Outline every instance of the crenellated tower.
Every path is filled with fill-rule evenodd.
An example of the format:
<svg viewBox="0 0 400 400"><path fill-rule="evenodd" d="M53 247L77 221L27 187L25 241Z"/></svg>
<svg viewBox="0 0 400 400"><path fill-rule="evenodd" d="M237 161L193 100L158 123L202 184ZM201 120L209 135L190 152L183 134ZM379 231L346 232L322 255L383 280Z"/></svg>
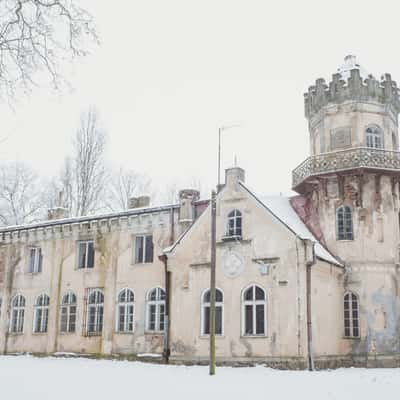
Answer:
<svg viewBox="0 0 400 400"><path fill-rule="evenodd" d="M379 81L364 71L353 56L347 56L343 65L327 84L324 79L318 79L305 95L305 115L308 120L311 156L293 171L293 189L302 195L303 217L331 252L342 259L346 267L343 290L355 293L359 300L360 324L359 330L354 330L354 341L348 345L352 352L358 354L386 354L400 351L400 300L399 289L400 279L399 246L400 242L399 209L400 156L398 134L398 115L400 111L399 89L389 74L384 74Z"/></svg>

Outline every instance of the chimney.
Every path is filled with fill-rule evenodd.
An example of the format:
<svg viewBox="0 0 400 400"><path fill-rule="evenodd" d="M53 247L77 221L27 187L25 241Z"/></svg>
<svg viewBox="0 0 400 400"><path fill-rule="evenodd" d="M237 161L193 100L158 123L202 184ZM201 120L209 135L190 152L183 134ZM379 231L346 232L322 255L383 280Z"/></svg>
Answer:
<svg viewBox="0 0 400 400"><path fill-rule="evenodd" d="M133 209L137 208L148 207L150 204L150 196L144 195L142 196L129 198L128 203L128 209Z"/></svg>
<svg viewBox="0 0 400 400"><path fill-rule="evenodd" d="M231 168L230 168L229 168L225 170L225 184L230 187L232 187L236 186L238 182L245 182L245 170L237 166Z"/></svg>
<svg viewBox="0 0 400 400"><path fill-rule="evenodd" d="M179 213L179 223L181 227L181 232L187 229L193 222L195 218L195 213L194 202L200 199L200 193L198 190L190 189L185 189L180 191L179 192L179 206L180 204Z"/></svg>
<svg viewBox="0 0 400 400"><path fill-rule="evenodd" d="M68 218L69 214L69 210L61 205L63 205L63 191L59 191L58 201L58 205L50 209L48 209L48 214L47 219L50 220L56 220L61 219Z"/></svg>
<svg viewBox="0 0 400 400"><path fill-rule="evenodd" d="M68 209L67 209L63 207L53 207L55 208L48 209L48 220L54 220L63 219L68 217Z"/></svg>

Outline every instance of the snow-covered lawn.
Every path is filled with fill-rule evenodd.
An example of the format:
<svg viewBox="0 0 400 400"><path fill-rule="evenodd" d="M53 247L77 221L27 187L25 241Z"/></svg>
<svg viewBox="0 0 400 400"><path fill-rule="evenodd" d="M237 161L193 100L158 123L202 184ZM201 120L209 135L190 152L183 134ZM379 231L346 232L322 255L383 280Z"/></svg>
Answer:
<svg viewBox="0 0 400 400"><path fill-rule="evenodd" d="M277 371L260 366L252 368L234 368L224 367L218 368L215 376L209 377L207 367L193 366L170 366L123 361L95 360L80 358L36 358L28 356L1 356L0 361L0 399L21 400L74 400L102 399L115 400L141 399L174 400L234 400L301 399L314 400L336 399L341 400L400 399L400 369L345 369L313 372L303 371Z"/></svg>

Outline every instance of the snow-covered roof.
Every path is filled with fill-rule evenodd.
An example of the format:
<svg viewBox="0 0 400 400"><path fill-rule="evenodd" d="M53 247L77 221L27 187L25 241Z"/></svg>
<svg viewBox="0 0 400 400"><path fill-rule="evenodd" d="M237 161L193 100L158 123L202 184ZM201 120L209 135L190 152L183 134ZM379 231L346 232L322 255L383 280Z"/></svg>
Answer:
<svg viewBox="0 0 400 400"><path fill-rule="evenodd" d="M293 233L302 239L309 239L315 243L315 253L318 258L328 262L340 266L344 265L328 251L316 238L300 218L290 203L290 199L296 193L292 192L285 194L278 195L258 196L252 191L242 182L239 184L256 199L273 215L282 223L288 227ZM194 224L192 224L188 229L181 234L174 244L163 249L163 254L172 252L185 236Z"/></svg>
<svg viewBox="0 0 400 400"><path fill-rule="evenodd" d="M285 195L265 196L258 196L251 192L269 211L289 228L293 232L302 239L307 239L312 240L315 244L315 252L317 257L328 262L336 265L343 266L343 264L338 260L319 242L300 218L290 203L290 197ZM245 186L243 186L248 190Z"/></svg>
<svg viewBox="0 0 400 400"><path fill-rule="evenodd" d="M172 205L138 207L133 209L111 213L99 214L77 217L68 217L60 219L50 220L45 220L33 223L18 225L5 226L0 228L0 233L17 231L48 227L51 226L79 223L83 223L98 220L126 217L143 214L156 213L170 210L172 208L179 208L179 204L170 204Z"/></svg>

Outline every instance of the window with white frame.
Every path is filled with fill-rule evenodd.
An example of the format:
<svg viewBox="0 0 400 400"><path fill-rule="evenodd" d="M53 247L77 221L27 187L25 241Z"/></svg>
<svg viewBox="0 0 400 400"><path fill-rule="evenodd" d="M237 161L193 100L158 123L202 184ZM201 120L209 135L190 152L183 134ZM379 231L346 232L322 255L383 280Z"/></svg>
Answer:
<svg viewBox="0 0 400 400"><path fill-rule="evenodd" d="M165 291L160 288L154 288L148 293L147 298L147 322L146 327L147 331L161 332L164 331L165 309Z"/></svg>
<svg viewBox="0 0 400 400"><path fill-rule="evenodd" d="M227 224L227 236L232 237L232 236L236 236L241 237L242 235L242 215L240 211L236 209L231 211L228 215Z"/></svg>
<svg viewBox="0 0 400 400"><path fill-rule="evenodd" d="M102 334L103 324L104 295L100 289L91 289L89 293L87 300L87 323L86 334L89 336L99 336Z"/></svg>
<svg viewBox="0 0 400 400"><path fill-rule="evenodd" d="M60 329L60 333L71 333L75 332L76 328L77 308L77 300L76 295L72 292L68 292L63 296L61 304Z"/></svg>
<svg viewBox="0 0 400 400"><path fill-rule="evenodd" d="M9 329L11 333L23 333L24 323L25 306L26 302L25 297L21 295L16 295L13 299L11 303L10 329Z"/></svg>
<svg viewBox="0 0 400 400"><path fill-rule="evenodd" d="M42 270L42 252L40 247L30 247L29 250L28 273L40 273Z"/></svg>
<svg viewBox="0 0 400 400"><path fill-rule="evenodd" d="M78 244L78 269L82 269L93 268L94 266L94 244L93 240L87 240L85 241L79 241Z"/></svg>
<svg viewBox="0 0 400 400"><path fill-rule="evenodd" d="M344 336L347 338L356 338L360 336L359 315L359 306L358 297L355 293L351 292L347 292L344 296Z"/></svg>
<svg viewBox="0 0 400 400"><path fill-rule="evenodd" d="M243 334L251 336L261 335L262 336L266 334L266 294L264 290L260 286L256 285L252 285L243 291L243 297L242 301L243 305Z"/></svg>
<svg viewBox="0 0 400 400"><path fill-rule="evenodd" d="M134 331L134 294L132 290L126 288L121 290L118 296L118 303L117 310L118 308L117 325L117 331L126 333Z"/></svg>
<svg viewBox="0 0 400 400"><path fill-rule="evenodd" d="M336 213L337 219L337 240L353 240L353 228L352 211L351 207L342 205L338 208Z"/></svg>
<svg viewBox="0 0 400 400"><path fill-rule="evenodd" d="M367 147L379 149L383 149L383 145L382 130L376 125L371 125L366 128L366 141Z"/></svg>
<svg viewBox="0 0 400 400"><path fill-rule="evenodd" d="M49 301L49 296L42 294L37 299L35 303L34 310L34 320L33 333L43 333L47 332L48 326Z"/></svg>
<svg viewBox="0 0 400 400"><path fill-rule="evenodd" d="M203 293L201 306L202 308L202 314L201 335L210 335L210 309L211 293L210 288ZM215 335L223 335L223 293L220 289L216 289L215 294Z"/></svg>
<svg viewBox="0 0 400 400"><path fill-rule="evenodd" d="M153 239L152 235L137 235L135 238L135 263L153 263Z"/></svg>

